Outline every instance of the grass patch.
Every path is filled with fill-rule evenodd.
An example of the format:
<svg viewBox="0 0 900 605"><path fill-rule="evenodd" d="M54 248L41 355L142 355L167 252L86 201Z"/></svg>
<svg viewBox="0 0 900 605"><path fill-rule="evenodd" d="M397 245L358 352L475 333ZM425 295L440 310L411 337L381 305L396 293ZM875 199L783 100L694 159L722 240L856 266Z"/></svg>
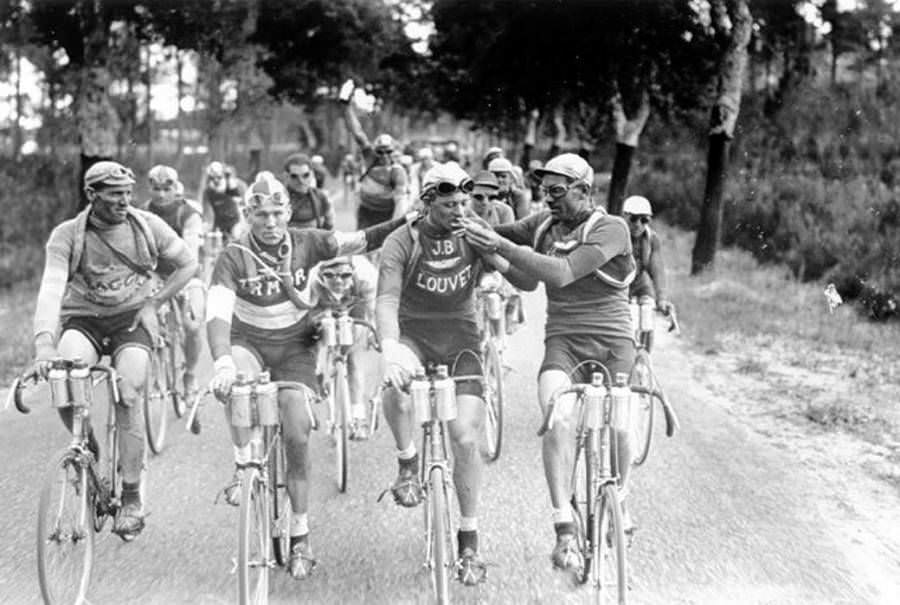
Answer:
<svg viewBox="0 0 900 605"><path fill-rule="evenodd" d="M39 282L34 280L19 283L15 288L0 288L0 329L3 345L0 349L0 384L7 386L11 383L14 377L22 373L33 360L32 331L34 310Z"/></svg>

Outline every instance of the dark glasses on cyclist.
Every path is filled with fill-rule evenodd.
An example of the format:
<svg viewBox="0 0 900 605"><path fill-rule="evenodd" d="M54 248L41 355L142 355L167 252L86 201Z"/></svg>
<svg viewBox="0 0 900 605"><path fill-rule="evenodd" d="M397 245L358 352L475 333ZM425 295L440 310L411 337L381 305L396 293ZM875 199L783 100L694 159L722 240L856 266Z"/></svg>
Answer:
<svg viewBox="0 0 900 605"><path fill-rule="evenodd" d="M444 181L439 182L432 186L435 191L441 195L450 195L458 191L465 193L471 193L474 188L474 182L470 179L464 179L461 183L457 184Z"/></svg>
<svg viewBox="0 0 900 605"><path fill-rule="evenodd" d="M557 199L562 197L566 195L569 191L573 185L555 184L548 187L541 186L541 190L543 194L548 196L553 199Z"/></svg>
<svg viewBox="0 0 900 605"><path fill-rule="evenodd" d="M307 171L302 173L289 172L288 174L291 179L296 180L306 180L311 176L312 172L311 171Z"/></svg>
<svg viewBox="0 0 900 605"><path fill-rule="evenodd" d="M488 196L484 194L473 194L471 199L481 202L488 200L495 201L500 199L500 197L496 195L492 195Z"/></svg>
<svg viewBox="0 0 900 605"><path fill-rule="evenodd" d="M639 222L643 224L648 224L650 221L650 217L645 215L631 215L629 220L633 223Z"/></svg>
<svg viewBox="0 0 900 605"><path fill-rule="evenodd" d="M349 272L343 272L323 271L321 274L324 279L329 280L333 280L339 278L345 281L349 280L353 277L353 273L348 271Z"/></svg>

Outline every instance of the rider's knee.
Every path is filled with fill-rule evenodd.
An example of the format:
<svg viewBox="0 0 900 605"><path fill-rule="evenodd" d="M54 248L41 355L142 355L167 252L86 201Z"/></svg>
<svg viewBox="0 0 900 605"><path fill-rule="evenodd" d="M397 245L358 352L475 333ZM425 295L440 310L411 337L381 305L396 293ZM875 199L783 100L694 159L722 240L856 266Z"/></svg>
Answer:
<svg viewBox="0 0 900 605"><path fill-rule="evenodd" d="M290 441L307 444L312 424L309 414L308 399L307 393L294 389L283 389L279 394L279 405L281 410L283 431L286 442Z"/></svg>

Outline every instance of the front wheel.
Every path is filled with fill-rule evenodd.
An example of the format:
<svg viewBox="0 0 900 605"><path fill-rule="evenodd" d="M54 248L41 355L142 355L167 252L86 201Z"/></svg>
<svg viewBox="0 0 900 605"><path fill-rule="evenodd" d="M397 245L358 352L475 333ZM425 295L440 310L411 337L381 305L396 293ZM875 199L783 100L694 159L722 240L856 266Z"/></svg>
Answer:
<svg viewBox="0 0 900 605"><path fill-rule="evenodd" d="M37 526L37 557L40 589L44 602L49 604L86 603L87 593L91 579L94 541L93 492L88 470L67 451L53 463L40 493Z"/></svg>
<svg viewBox="0 0 900 605"><path fill-rule="evenodd" d="M160 454L164 447L167 423L168 405L168 390L167 379L168 353L165 348L155 348L151 354L148 364L143 400L147 442L151 451L155 454Z"/></svg>
<svg viewBox="0 0 900 605"><path fill-rule="evenodd" d="M577 544L583 560L583 567L576 571L576 580L583 585L588 581L594 568L595 558L595 547L597 540L597 519L594 512L596 497L596 433L592 430L588 430L579 438L576 447L571 483L572 494L570 502L573 510Z"/></svg>
<svg viewBox="0 0 900 605"><path fill-rule="evenodd" d="M335 460L335 476L338 488L341 493L346 492L348 484L349 464L348 456L349 452L349 437L350 399L346 365L338 360L335 365L334 379L331 391L334 399L334 416Z"/></svg>
<svg viewBox="0 0 900 605"><path fill-rule="evenodd" d="M632 409L630 427L630 441L634 449L633 466L641 466L646 460L651 446L654 418L654 401L652 395L641 392L632 394ZM631 373L631 384L651 393L655 385L652 370L647 351L640 351L637 357Z"/></svg>
<svg viewBox="0 0 900 605"><path fill-rule="evenodd" d="M426 531L430 538L428 563L431 570L433 587L436 600L439 605L449 603L449 592L450 570L453 564L451 560L449 513L444 473L444 469L436 465L429 473L428 494L429 502L428 506L429 526L430 531Z"/></svg>
<svg viewBox="0 0 900 605"><path fill-rule="evenodd" d="M190 395L185 392L183 385L185 366L183 329L179 320L173 317L169 320L169 334L167 350L166 380L174 411L177 418L183 417L187 410L187 403L186 398Z"/></svg>
<svg viewBox="0 0 900 605"><path fill-rule="evenodd" d="M503 414L503 401L504 397L502 360L492 338L485 347L484 360L484 389L483 396L485 404L485 456L488 461L496 461L500 456L502 444Z"/></svg>
<svg viewBox="0 0 900 605"><path fill-rule="evenodd" d="M269 495L258 468L247 468L242 481L238 545L237 573L238 577L238 602L242 605L259 605L268 603L269 548L270 541L269 530Z"/></svg>
<svg viewBox="0 0 900 605"><path fill-rule="evenodd" d="M284 566L288 563L290 550L290 526L292 510L286 484L286 463L284 449L279 437L274 444L269 459L269 476L272 507L272 542L274 558L278 566Z"/></svg>
<svg viewBox="0 0 900 605"><path fill-rule="evenodd" d="M599 594L599 602L605 604L627 605L627 568L625 536L622 517L622 509L617 488L610 483L602 487L599 499L596 504L596 512L598 531L598 538L594 548L596 559L594 581Z"/></svg>

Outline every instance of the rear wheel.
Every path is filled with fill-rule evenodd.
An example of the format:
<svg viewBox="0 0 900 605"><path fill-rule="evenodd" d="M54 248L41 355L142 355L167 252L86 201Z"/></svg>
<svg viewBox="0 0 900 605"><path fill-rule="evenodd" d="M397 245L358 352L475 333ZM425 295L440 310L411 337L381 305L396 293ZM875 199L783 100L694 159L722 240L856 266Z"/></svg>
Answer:
<svg viewBox="0 0 900 605"><path fill-rule="evenodd" d="M443 468L436 466L429 472L429 493L430 543L429 547L432 582L436 600L439 605L449 603L449 575L452 564L451 560L449 515L446 488Z"/></svg>
<svg viewBox="0 0 900 605"><path fill-rule="evenodd" d="M164 447L167 423L168 405L168 388L167 381L169 353L166 347L154 349L149 360L145 385L143 402L147 441L151 451L155 454L160 454Z"/></svg>
<svg viewBox="0 0 900 605"><path fill-rule="evenodd" d="M350 403L349 386L347 376L346 365L340 361L336 361L332 391L334 399L334 414L335 462L335 477L339 491L343 493L347 490L349 465L348 454L348 440L350 412Z"/></svg>
<svg viewBox="0 0 900 605"><path fill-rule="evenodd" d="M646 461L651 446L654 417L654 401L651 395L644 393L633 393L632 398L630 430L630 439L634 452L633 465L639 466ZM639 351L631 373L631 384L649 392L654 388L652 371L647 351Z"/></svg>
<svg viewBox="0 0 900 605"><path fill-rule="evenodd" d="M503 412L503 384L502 361L493 339L489 339L485 348L484 359L484 375L485 387L483 395L485 403L485 435L486 439L485 456L491 462L496 461L500 456L502 444Z"/></svg>
<svg viewBox="0 0 900 605"><path fill-rule="evenodd" d="M273 446L269 459L269 477L273 516L272 517L272 542L274 558L279 566L285 566L289 560L290 548L289 540L290 534L291 505L286 485L286 463L284 450L280 438L277 438Z"/></svg>
<svg viewBox="0 0 900 605"><path fill-rule="evenodd" d="M93 493L88 470L67 451L55 460L46 477L39 499L37 535L37 555L40 590L45 603L85 603L92 570L94 538Z"/></svg>
<svg viewBox="0 0 900 605"><path fill-rule="evenodd" d="M627 605L627 571L626 546L622 515L622 510L617 488L611 484L606 484L601 490L599 499L596 504L598 539L595 545L596 562L594 578L599 595L599 602L605 604Z"/></svg>
<svg viewBox="0 0 900 605"><path fill-rule="evenodd" d="M268 599L269 547L270 542L269 529L269 495L258 468L247 468L243 478L240 511L237 570L238 578L238 602L242 605L257 605L267 603Z"/></svg>

